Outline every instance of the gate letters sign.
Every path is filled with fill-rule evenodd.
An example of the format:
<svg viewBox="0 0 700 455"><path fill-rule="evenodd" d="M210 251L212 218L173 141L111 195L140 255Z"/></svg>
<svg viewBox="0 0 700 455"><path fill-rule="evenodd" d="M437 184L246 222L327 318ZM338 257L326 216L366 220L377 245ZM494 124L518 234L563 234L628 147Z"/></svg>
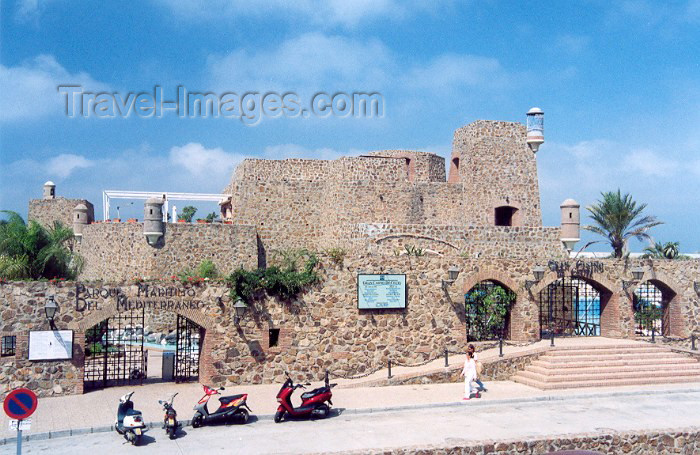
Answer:
<svg viewBox="0 0 700 455"><path fill-rule="evenodd" d="M197 291L193 285L162 285L138 284L136 295L130 296L121 287L92 287L80 283L76 284L76 311L81 312L101 309L104 305L116 299L118 312L137 309L156 310L170 310L197 309L202 306L202 301L197 298Z"/></svg>
<svg viewBox="0 0 700 455"><path fill-rule="evenodd" d="M548 268L552 271L556 272L558 278L563 278L569 270L571 276L578 276L587 278L591 278L594 273L604 273L604 264L599 261L587 262L580 260L578 260L573 264L567 261L556 261L550 260L548 263Z"/></svg>

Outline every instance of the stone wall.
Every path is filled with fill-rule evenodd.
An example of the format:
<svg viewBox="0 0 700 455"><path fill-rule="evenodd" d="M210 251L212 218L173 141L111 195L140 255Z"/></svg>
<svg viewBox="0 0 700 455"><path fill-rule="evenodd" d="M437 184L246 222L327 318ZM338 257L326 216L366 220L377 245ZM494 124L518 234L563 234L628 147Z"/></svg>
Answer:
<svg viewBox="0 0 700 455"><path fill-rule="evenodd" d="M59 221L66 227L72 228L73 222L73 210L79 204L85 204L88 209L88 222L94 221L94 209L93 204L86 200L82 199L68 199L60 197L53 199L35 199L29 201L28 217L28 221L33 220L38 222L43 225L48 227L52 226L54 221Z"/></svg>
<svg viewBox="0 0 700 455"><path fill-rule="evenodd" d="M341 227L342 236L349 239L348 246L352 251L365 251L377 254L406 254L406 246L422 248L427 255L435 254L447 256L454 255L476 258L492 257L511 258L528 258L545 257L555 259L562 259L568 256L560 238L560 228L539 227L472 226L464 227L453 225L407 225L383 223L361 223Z"/></svg>
<svg viewBox="0 0 700 455"><path fill-rule="evenodd" d="M84 269L80 276L84 280L96 280L117 281L137 278L156 278L169 277L186 269L195 270L204 259L212 260L220 272L227 274L240 266L255 268L258 264L258 248L255 228L250 226L215 224L192 224L170 223L166 224L164 236L155 247L149 245L143 233L143 223L101 223L84 226L83 237L77 251L84 259Z"/></svg>
<svg viewBox="0 0 700 455"><path fill-rule="evenodd" d="M155 281L148 292L131 282L102 283L90 282L82 285L108 290L76 302L76 284L40 282L0 284L0 299L3 303L0 333L18 335L19 348L16 358L0 358L3 388L31 382L46 394L58 393L45 385L60 385L63 394L80 391L82 340L85 330L126 308L119 307L116 294L124 295L132 305L146 305L149 312L181 314L205 328L200 377L202 381L221 385L278 382L288 370L298 379L319 380L326 370L343 375L356 375L385 365L389 359L403 364L414 364L441 353L446 348L452 351L465 351L464 294L480 281L495 280L516 292L516 301L511 310L511 330L507 337L516 341L539 339L539 294L558 277L556 271L548 271L542 280L526 289L526 282L533 280L532 269L537 265L548 265L542 261L523 259L351 255L338 266L325 256L321 256L321 282L289 302L263 296L253 301L239 325L234 324L234 313L225 284L212 282L193 287L187 297L168 297L168 290L182 285L171 281ZM671 335L680 338L700 329L700 299L692 287L700 275L700 261L564 260L558 269L575 276L582 276L600 290L602 296L601 335L616 337L634 337L632 287L623 290L622 280L630 280L630 268L640 265L646 270L643 279L663 284L674 293L669 304L671 319L675 320ZM43 308L47 295L55 295L60 308L57 320L58 329L75 329L75 360L40 363L27 362L25 342L29 330L47 329ZM407 305L405 309L357 310L357 273L405 273L407 281ZM442 285L453 265L461 271L453 284ZM269 329L280 329L278 346L270 346Z"/></svg>
<svg viewBox="0 0 700 455"><path fill-rule="evenodd" d="M692 455L700 453L700 431L696 428L681 429L645 430L624 432L572 434L514 440L467 441L442 445L434 445L376 449L344 452L349 455L397 455L420 454L461 455L471 454L506 455L518 454L525 455L539 455L561 451L573 451L565 453L575 454L577 450L588 450L603 454L614 454L623 453L633 455L646 455L650 454L669 455L673 454Z"/></svg>
<svg viewBox="0 0 700 455"><path fill-rule="evenodd" d="M453 144L453 156L459 157L459 175L465 191L465 218L475 225L494 225L494 208L501 206L510 206L518 209L515 216L515 226L541 226L541 214L535 154L526 145L526 127L518 123L479 120L457 130L454 135Z"/></svg>

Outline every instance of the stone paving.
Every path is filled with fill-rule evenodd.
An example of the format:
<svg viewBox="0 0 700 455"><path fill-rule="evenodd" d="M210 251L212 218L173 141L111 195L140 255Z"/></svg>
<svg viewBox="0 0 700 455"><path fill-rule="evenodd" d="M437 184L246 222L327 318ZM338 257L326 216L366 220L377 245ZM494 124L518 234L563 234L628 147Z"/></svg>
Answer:
<svg viewBox="0 0 700 455"><path fill-rule="evenodd" d="M142 411L147 422L156 422L162 418L162 410L157 401L173 393L178 393L174 404L181 420L191 419L193 412L192 408L202 395L202 387L198 384L157 383L140 386L115 387L80 395L40 399L38 408L32 419L31 434L90 428L102 428L113 424L119 397L127 392L135 391L133 398L135 408ZM350 410L382 410L406 407L453 403L460 401L463 394L463 383L406 385L398 386L370 387L366 385L387 376L385 369L370 377L352 381L346 380L332 380L340 385L334 389L333 401L334 407ZM542 400L575 395L579 393L632 393L661 390L700 390L700 383L622 387L603 387L585 391L569 390L542 391L525 385L507 381L493 381L486 384L489 390L481 399L472 401L505 403L511 400ZM271 416L278 406L274 398L281 384L266 384L231 387L223 394L249 393L248 403L258 417ZM610 343L610 339L596 338L587 340L564 339L556 341L558 346L572 346ZM549 340L527 346L507 346L504 353L511 355L548 346ZM392 373L398 376L407 374L415 375L417 370L428 372L440 367L436 364L430 364L417 368L396 368ZM3 414L0 418L0 438L7 438L15 436L8 429L7 417ZM498 350L494 348L481 353L482 359L486 360L498 356ZM452 356L451 365L456 367L462 360L457 356ZM614 340L621 343L636 343L632 341ZM321 383L313 383L311 387L317 387ZM436 360L444 365L444 359ZM295 396L299 400L300 391Z"/></svg>

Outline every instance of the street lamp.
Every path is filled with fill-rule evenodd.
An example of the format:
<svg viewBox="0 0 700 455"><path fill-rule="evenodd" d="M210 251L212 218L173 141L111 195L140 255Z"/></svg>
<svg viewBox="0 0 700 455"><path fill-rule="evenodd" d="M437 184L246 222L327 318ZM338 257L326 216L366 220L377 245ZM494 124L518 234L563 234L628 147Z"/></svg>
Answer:
<svg viewBox="0 0 700 455"><path fill-rule="evenodd" d="M235 303L233 306L235 313L234 320L234 324L238 325L240 321L240 320L244 315L248 307L246 303L241 299L239 298Z"/></svg>
<svg viewBox="0 0 700 455"><path fill-rule="evenodd" d="M442 285L443 289L447 290L447 286L452 285L456 280L460 272L460 269L456 266L452 265L448 270L448 280L442 280Z"/></svg>
<svg viewBox="0 0 700 455"><path fill-rule="evenodd" d="M638 266L631 269L631 272L634 280L637 281L641 280L644 274L644 270L642 267Z"/></svg>
<svg viewBox="0 0 700 455"><path fill-rule="evenodd" d="M533 274L535 279L534 281L530 280L526 280L525 285L526 289L530 290L534 285L538 283L543 279L545 272L546 271L544 267L540 266L536 266L533 270Z"/></svg>
<svg viewBox="0 0 700 455"><path fill-rule="evenodd" d="M53 295L48 297L44 308L46 317L49 322L51 327L54 328L54 317L58 310L58 306L55 301Z"/></svg>

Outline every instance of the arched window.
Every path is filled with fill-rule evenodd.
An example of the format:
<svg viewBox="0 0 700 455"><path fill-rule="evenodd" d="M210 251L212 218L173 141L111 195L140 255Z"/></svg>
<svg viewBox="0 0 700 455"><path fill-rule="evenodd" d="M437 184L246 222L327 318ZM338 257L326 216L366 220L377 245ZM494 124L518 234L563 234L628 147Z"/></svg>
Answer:
<svg viewBox="0 0 700 455"><path fill-rule="evenodd" d="M503 285L495 281L485 280L474 286L465 296L467 341L476 341L495 340L502 336L505 340L510 338L510 311L516 299L515 293Z"/></svg>

